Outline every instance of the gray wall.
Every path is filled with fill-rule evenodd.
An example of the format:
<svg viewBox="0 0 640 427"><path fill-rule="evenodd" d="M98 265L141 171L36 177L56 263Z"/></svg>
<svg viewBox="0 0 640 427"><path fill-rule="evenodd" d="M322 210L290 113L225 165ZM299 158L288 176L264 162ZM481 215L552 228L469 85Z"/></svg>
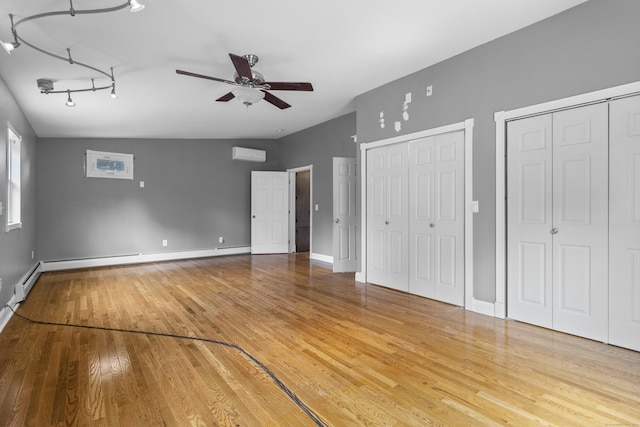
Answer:
<svg viewBox="0 0 640 427"><path fill-rule="evenodd" d="M219 247L250 246L250 170L276 170L278 162L278 151L276 140L185 140L103 139L39 139L37 168L38 232L37 241L39 260L53 260L204 249ZM128 153L135 155L133 180L85 178L83 169L86 149L101 151ZM267 150L267 163L257 163L231 160L234 145ZM225 244L218 244L219 235L225 238ZM168 240L168 247L162 247L162 239ZM145 187L140 189L140 181L144 181Z"/></svg>
<svg viewBox="0 0 640 427"><path fill-rule="evenodd" d="M357 146L350 137L356 134L356 113L351 113L285 137L279 140L280 165L283 170L310 165L313 165L313 203L318 204L319 210L313 212L312 239L312 253L333 256L332 237L333 212L332 179L333 157L356 157Z"/></svg>
<svg viewBox="0 0 640 427"><path fill-rule="evenodd" d="M0 77L0 199L4 208L3 213L0 217L0 277L2 281L2 289L0 293L0 309L13 297L14 285L34 266L38 258L36 253L33 261L31 252L36 250L36 173L35 169L36 157L36 136L4 81ZM8 120L12 126L22 137L21 152L22 162L22 220L23 224L22 228L6 232L7 171L6 167L7 137L6 124Z"/></svg>
<svg viewBox="0 0 640 427"><path fill-rule="evenodd" d="M640 56L637 51L640 38L640 0L592 0L565 12L361 95L357 99L357 131L359 142L370 142L474 118L474 200L480 201L480 213L474 216L474 297L485 301L495 302L495 135L494 112L512 109L628 83L640 80ZM410 121L402 122L402 132L396 133L392 124L400 120L406 92L412 92L412 102L409 106ZM380 110L385 112L386 128L381 130L378 122ZM433 96L426 98L425 92L427 85L433 85Z"/></svg>

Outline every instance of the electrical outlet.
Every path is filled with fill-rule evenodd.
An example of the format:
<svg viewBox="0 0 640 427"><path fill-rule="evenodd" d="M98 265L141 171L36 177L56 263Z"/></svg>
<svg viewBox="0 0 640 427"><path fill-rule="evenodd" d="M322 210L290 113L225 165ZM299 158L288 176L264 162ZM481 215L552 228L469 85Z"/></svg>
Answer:
<svg viewBox="0 0 640 427"><path fill-rule="evenodd" d="M0 277L0 293L2 289L2 280Z"/></svg>
<svg viewBox="0 0 640 427"><path fill-rule="evenodd" d="M218 240L219 243L224 243L224 237L222 236L220 236Z"/></svg>
<svg viewBox="0 0 640 427"><path fill-rule="evenodd" d="M165 247L168 245L168 241L166 240L162 240L162 246Z"/></svg>
<svg viewBox="0 0 640 427"><path fill-rule="evenodd" d="M433 88L431 85L426 88L426 95L427 97L432 95L433 93Z"/></svg>
<svg viewBox="0 0 640 427"><path fill-rule="evenodd" d="M33 251L32 250L31 256L32 260L33 260L35 256L35 252Z"/></svg>

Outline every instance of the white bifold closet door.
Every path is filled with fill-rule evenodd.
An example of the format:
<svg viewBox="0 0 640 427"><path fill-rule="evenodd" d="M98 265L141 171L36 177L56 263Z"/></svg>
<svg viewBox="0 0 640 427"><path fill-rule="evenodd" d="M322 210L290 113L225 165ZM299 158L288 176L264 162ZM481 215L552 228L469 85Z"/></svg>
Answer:
<svg viewBox="0 0 640 427"><path fill-rule="evenodd" d="M460 131L414 140L409 143L409 242L409 257L410 263L409 292L415 294L457 305L464 305L464 132Z"/></svg>
<svg viewBox="0 0 640 427"><path fill-rule="evenodd" d="M617 100L610 103L610 271L609 290L610 312L609 316L610 322L609 343L640 351L640 95L629 98Z"/></svg>
<svg viewBox="0 0 640 427"><path fill-rule="evenodd" d="M368 150L367 156L367 281L407 292L408 290L408 171L407 160L408 154L407 143L400 143Z"/></svg>
<svg viewBox="0 0 640 427"><path fill-rule="evenodd" d="M605 103L514 121L508 124L507 246L508 254L508 316L514 319L605 342L608 336L608 107Z"/></svg>

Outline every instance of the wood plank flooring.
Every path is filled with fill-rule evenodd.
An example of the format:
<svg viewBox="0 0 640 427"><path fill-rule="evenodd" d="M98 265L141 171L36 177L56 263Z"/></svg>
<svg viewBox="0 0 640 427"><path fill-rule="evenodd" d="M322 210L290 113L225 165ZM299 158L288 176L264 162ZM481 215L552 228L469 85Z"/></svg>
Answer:
<svg viewBox="0 0 640 427"><path fill-rule="evenodd" d="M237 344L264 364L329 426L496 426L500 425L593 426L640 426L640 353L511 321L505 321L381 287L356 283L351 274L333 274L329 268L302 255L247 255L142 265L44 273L17 313L37 320L201 337ZM314 426L314 422L251 359L233 347L154 335L28 323L14 315L0 336L0 425L15 426Z"/></svg>

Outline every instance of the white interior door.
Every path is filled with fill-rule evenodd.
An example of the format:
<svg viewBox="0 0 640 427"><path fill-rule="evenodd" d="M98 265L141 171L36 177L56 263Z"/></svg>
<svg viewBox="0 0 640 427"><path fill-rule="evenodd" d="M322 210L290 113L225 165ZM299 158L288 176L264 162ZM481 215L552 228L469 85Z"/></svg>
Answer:
<svg viewBox="0 0 640 427"><path fill-rule="evenodd" d="M252 184L251 195L251 254L282 253L287 253L289 244L288 234L288 199L289 189L287 172L252 171L251 180Z"/></svg>
<svg viewBox="0 0 640 427"><path fill-rule="evenodd" d="M356 158L335 157L333 161L333 211L334 215L333 234L333 272L355 272L358 268L358 262L356 252L356 235L358 219L356 209Z"/></svg>
<svg viewBox="0 0 640 427"><path fill-rule="evenodd" d="M460 306L464 306L464 131L437 135L435 139L436 172L435 177L435 264L436 268L435 299Z"/></svg>
<svg viewBox="0 0 640 427"><path fill-rule="evenodd" d="M386 285L405 292L409 290L408 281L409 260L408 253L408 224L409 220L408 209L408 143L401 143L388 146L387 205L387 228L388 244L387 248L388 270Z"/></svg>
<svg viewBox="0 0 640 427"><path fill-rule="evenodd" d="M434 193L436 163L435 158L435 137L432 136L409 142L409 175L410 179L409 216L410 261L409 292L429 298L435 298L435 278L436 274L435 257L436 226L434 200Z"/></svg>
<svg viewBox="0 0 640 427"><path fill-rule="evenodd" d="M464 131L433 136L410 142L409 146L410 208L409 216L410 260L409 292L456 305L464 305Z"/></svg>
<svg viewBox="0 0 640 427"><path fill-rule="evenodd" d="M408 185L408 166L407 162L408 152L407 143L401 143L369 150L367 158L367 281L400 290L408 291Z"/></svg>
<svg viewBox="0 0 640 427"><path fill-rule="evenodd" d="M640 351L640 96L610 102L610 234L609 298L610 304L609 323L609 343Z"/></svg>
<svg viewBox="0 0 640 427"><path fill-rule="evenodd" d="M508 314L511 318L596 340L607 341L608 305L608 108L605 103L509 122L508 129L507 247L508 251Z"/></svg>
<svg viewBox="0 0 640 427"><path fill-rule="evenodd" d="M606 342L608 336L608 105L604 103L591 106L567 110L553 114L553 287L553 329Z"/></svg>
<svg viewBox="0 0 640 427"><path fill-rule="evenodd" d="M385 285L387 272L387 234L386 230L387 212L387 188L386 184L387 166L387 151L385 147L369 150L367 154L367 249L367 282Z"/></svg>
<svg viewBox="0 0 640 427"><path fill-rule="evenodd" d="M507 245L508 317L514 319L552 329L552 220L551 216L552 194L552 115L548 114L526 119L509 122L507 130L508 137L507 148Z"/></svg>

